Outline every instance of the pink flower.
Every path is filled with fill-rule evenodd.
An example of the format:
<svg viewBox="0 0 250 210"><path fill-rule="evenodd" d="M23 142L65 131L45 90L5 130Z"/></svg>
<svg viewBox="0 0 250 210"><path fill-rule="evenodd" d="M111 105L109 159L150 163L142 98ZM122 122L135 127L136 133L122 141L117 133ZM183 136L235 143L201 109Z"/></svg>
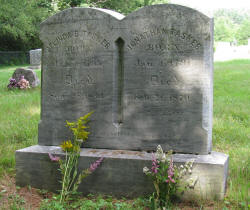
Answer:
<svg viewBox="0 0 250 210"><path fill-rule="evenodd" d="M169 181L172 181L170 182L175 183L175 180L173 179L174 173L173 158L171 158L169 167L167 172L168 174L168 180L167 178L166 183L169 183Z"/></svg>
<svg viewBox="0 0 250 210"><path fill-rule="evenodd" d="M20 88L21 89L25 89L30 88L29 81L28 82L25 78L24 80L24 76L21 76L21 78L18 83L17 83Z"/></svg>
<svg viewBox="0 0 250 210"><path fill-rule="evenodd" d="M158 171L159 166L156 158L153 152L152 157L152 166L151 171L156 174Z"/></svg>
<svg viewBox="0 0 250 210"><path fill-rule="evenodd" d="M48 153L49 157L52 162L58 162L60 159L60 157L56 156L54 156L50 153Z"/></svg>
<svg viewBox="0 0 250 210"><path fill-rule="evenodd" d="M90 169L89 167L90 172L94 172L99 166L103 160L105 158L102 157L90 165Z"/></svg>

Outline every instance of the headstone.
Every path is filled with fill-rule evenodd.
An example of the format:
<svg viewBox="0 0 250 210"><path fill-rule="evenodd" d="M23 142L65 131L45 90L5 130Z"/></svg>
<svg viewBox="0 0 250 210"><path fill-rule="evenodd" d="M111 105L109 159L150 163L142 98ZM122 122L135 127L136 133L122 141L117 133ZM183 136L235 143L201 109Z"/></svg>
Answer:
<svg viewBox="0 0 250 210"><path fill-rule="evenodd" d="M85 193L105 193L123 196L141 195L152 191L153 186L142 173L142 169L145 164L150 165L150 154L146 151L154 151L159 143L165 151L173 150L177 153L185 153L174 156L177 162L181 163L191 158L195 159L195 167L193 175L197 180L197 184L191 194L195 194L203 198L214 197L223 198L227 174L228 156L220 153L212 153L212 113L213 91L213 20L199 12L186 7L168 4L145 7L125 17L118 13L103 9L83 8L71 8L56 14L41 24L40 37L43 43L42 72L42 93L41 120L39 124L39 133L38 146L31 147L17 151L17 183L24 185L29 182L36 186L57 189L49 180L56 180L57 176L52 172L48 175L48 168L53 171L52 167L45 157L49 151L61 155L60 149L56 146L69 137L70 133L65 126L65 120L74 121L81 116L89 112L94 111L90 125L91 134L81 153L80 162L80 168L88 167L89 161L104 155L105 161L100 169L100 174L91 176L89 185L84 184L79 189ZM42 179L35 179L35 174L41 174ZM27 168L27 162L37 167ZM99 181L93 182L94 178Z"/></svg>
<svg viewBox="0 0 250 210"><path fill-rule="evenodd" d="M41 67L41 62L42 50L40 49L34 49L36 50L31 50L29 51L30 55L30 65L32 65L28 68L36 69L40 69Z"/></svg>
<svg viewBox="0 0 250 210"><path fill-rule="evenodd" d="M25 78L26 80L30 82L29 83L31 87L35 87L39 85L40 82L38 77L37 76L36 72L31 69L27 68L17 68L14 72L12 76L12 78L13 78L18 82L21 78L21 76L24 76L24 80Z"/></svg>
<svg viewBox="0 0 250 210"><path fill-rule="evenodd" d="M212 116L213 53L212 30L212 20L200 13L186 8L173 5L149 7L133 13L118 21L123 16L112 16L107 12L95 9L81 9L67 10L50 18L41 25L40 37L44 44L43 67L42 111L39 129L39 145L59 145L68 133L68 129L64 126L65 120L75 120L86 112L94 111L91 134L87 147L98 148L138 150L152 151L159 143L165 151L171 149L176 152L185 153L208 154L211 150Z"/></svg>

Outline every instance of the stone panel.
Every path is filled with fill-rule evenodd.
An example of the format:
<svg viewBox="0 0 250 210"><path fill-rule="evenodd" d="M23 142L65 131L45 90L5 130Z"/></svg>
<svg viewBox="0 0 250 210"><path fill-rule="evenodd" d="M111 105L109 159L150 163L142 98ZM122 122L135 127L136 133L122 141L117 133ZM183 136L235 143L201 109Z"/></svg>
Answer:
<svg viewBox="0 0 250 210"><path fill-rule="evenodd" d="M159 144L166 150L172 150L182 153L188 153L207 154L211 152L213 75L212 48L213 35L212 30L213 24L212 20L199 12L186 7L168 4L145 7L125 17L112 11L89 8L75 8L66 10L55 15L42 23L40 37L44 44L43 53L43 60L42 113L39 128L39 145L57 145L68 138L70 134L65 127L65 120L71 121L91 111L96 111L92 116L90 137L86 146L93 148L140 150L152 151Z"/></svg>

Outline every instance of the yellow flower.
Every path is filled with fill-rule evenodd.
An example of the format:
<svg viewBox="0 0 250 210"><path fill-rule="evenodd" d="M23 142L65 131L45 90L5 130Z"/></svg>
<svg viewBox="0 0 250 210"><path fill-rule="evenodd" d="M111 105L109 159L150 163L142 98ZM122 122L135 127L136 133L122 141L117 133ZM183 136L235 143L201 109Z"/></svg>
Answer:
<svg viewBox="0 0 250 210"><path fill-rule="evenodd" d="M61 147L63 151L68 151L68 152L73 150L73 143L72 145L71 140L67 140L69 141L65 141L59 146Z"/></svg>

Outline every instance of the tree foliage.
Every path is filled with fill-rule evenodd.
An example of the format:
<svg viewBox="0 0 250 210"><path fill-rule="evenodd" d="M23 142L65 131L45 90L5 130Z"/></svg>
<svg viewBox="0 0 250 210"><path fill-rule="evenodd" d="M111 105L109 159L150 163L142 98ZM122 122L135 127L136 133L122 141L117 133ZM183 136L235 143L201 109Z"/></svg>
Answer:
<svg viewBox="0 0 250 210"><path fill-rule="evenodd" d="M215 41L225 41L230 42L234 41L235 33L235 27L233 23L228 17L221 16L217 18L216 18L214 22L215 23L214 28L214 37Z"/></svg>
<svg viewBox="0 0 250 210"><path fill-rule="evenodd" d="M32 48L36 48L41 46L38 35L39 35L39 24L50 15L51 10L52 12L51 1L49 0L0 0L0 35L0 50L27 50Z"/></svg>
<svg viewBox="0 0 250 210"><path fill-rule="evenodd" d="M126 15L127 14L132 12L144 6L146 6L156 4L160 4L167 3L170 1L168 0L86 0L86 5L93 7L104 8L114 10L121 13Z"/></svg>
<svg viewBox="0 0 250 210"><path fill-rule="evenodd" d="M248 43L248 39L250 39L250 19L246 19L240 26L236 34L236 37L238 41L238 44L242 45L246 45Z"/></svg>
<svg viewBox="0 0 250 210"><path fill-rule="evenodd" d="M0 45L0 50L28 50L41 47L41 43L39 39L39 26L41 22L51 15L59 10L63 10L67 8L72 7L84 6L105 8L115 10L124 14L127 14L144 6L160 3L167 3L169 0L0 0Z"/></svg>
<svg viewBox="0 0 250 210"><path fill-rule="evenodd" d="M154 4L167 3L170 1L168 0L58 0L58 9L61 10L71 7L81 6L90 7L104 8L114 10L123 14L127 14L144 6L152 5Z"/></svg>
<svg viewBox="0 0 250 210"><path fill-rule="evenodd" d="M237 45L247 44L247 41L250 37L250 13L249 11L241 10L235 10L219 9L221 10L217 10L214 14L214 37L215 41L224 41L231 42L235 40L237 40Z"/></svg>
<svg viewBox="0 0 250 210"><path fill-rule="evenodd" d="M59 10L63 10L67 8L73 7L77 7L81 5L82 1L83 0L58 0L57 5L57 6Z"/></svg>
<svg viewBox="0 0 250 210"><path fill-rule="evenodd" d="M76 7L83 6L104 8L114 10L126 15L142 7L155 4L168 3L170 0L0 0L0 50L28 50L41 47L41 43L39 39L39 26L41 22L59 10L63 10L70 7ZM250 38L250 15L249 11L244 11L220 9L214 13L214 20L215 26L214 35L215 41L232 41L237 40L239 44L246 44L248 39Z"/></svg>

